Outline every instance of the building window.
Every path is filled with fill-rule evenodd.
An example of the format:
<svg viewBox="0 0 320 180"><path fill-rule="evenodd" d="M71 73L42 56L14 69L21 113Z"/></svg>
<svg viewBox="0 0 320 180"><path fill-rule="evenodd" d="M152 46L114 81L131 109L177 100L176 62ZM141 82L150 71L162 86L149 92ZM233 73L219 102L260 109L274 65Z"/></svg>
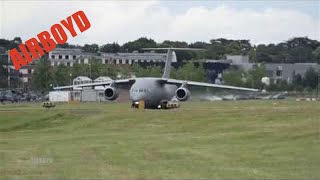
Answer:
<svg viewBox="0 0 320 180"><path fill-rule="evenodd" d="M69 55L67 55L66 54L65 59L69 59Z"/></svg>
<svg viewBox="0 0 320 180"><path fill-rule="evenodd" d="M282 76L282 71L281 70L277 70L276 72L276 76Z"/></svg>
<svg viewBox="0 0 320 180"><path fill-rule="evenodd" d="M67 62L67 66L70 66L70 62Z"/></svg>
<svg viewBox="0 0 320 180"><path fill-rule="evenodd" d="M74 54L73 59L76 59L76 55L75 56Z"/></svg>
<svg viewBox="0 0 320 180"><path fill-rule="evenodd" d="M129 64L129 60L127 58L125 63L128 64Z"/></svg>
<svg viewBox="0 0 320 180"><path fill-rule="evenodd" d="M55 59L55 56L53 55L51 55L51 59Z"/></svg>
<svg viewBox="0 0 320 180"><path fill-rule="evenodd" d="M113 63L116 64L116 60L113 60Z"/></svg>
<svg viewBox="0 0 320 180"><path fill-rule="evenodd" d="M31 74L32 73L32 69L28 69L28 74Z"/></svg>
<svg viewBox="0 0 320 180"><path fill-rule="evenodd" d="M62 55L59 55L59 59L62 59Z"/></svg>

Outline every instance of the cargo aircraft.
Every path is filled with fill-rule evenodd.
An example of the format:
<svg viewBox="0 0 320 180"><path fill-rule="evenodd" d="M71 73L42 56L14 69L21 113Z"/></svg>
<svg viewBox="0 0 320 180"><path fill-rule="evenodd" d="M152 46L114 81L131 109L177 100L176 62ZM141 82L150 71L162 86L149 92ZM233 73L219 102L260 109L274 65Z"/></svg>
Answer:
<svg viewBox="0 0 320 180"><path fill-rule="evenodd" d="M176 57L174 51L184 50L193 51L200 51L203 49L185 48L145 48L142 50L167 50L167 55L164 70L163 77L141 77L125 79L121 79L103 82L83 84L73 86L69 86L55 87L54 90L59 90L63 89L87 87L100 86L104 86L104 95L106 99L112 101L117 99L119 95L119 92L117 88L117 85L125 84L130 86L130 90L129 94L132 101L132 105L139 105L140 102L144 102L144 107L152 109L164 108L174 97L180 101L185 101L189 99L190 95L189 87L192 86L210 87L215 88L229 89L243 91L250 91L257 92L259 89L254 89L248 88L208 83L191 81L187 80L179 80L170 78L170 71L172 59Z"/></svg>

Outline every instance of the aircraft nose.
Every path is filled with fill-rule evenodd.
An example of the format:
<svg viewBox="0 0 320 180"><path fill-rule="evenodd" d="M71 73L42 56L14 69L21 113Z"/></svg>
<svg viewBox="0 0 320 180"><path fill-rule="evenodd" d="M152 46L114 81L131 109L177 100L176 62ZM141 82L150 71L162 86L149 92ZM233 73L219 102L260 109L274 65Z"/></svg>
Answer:
<svg viewBox="0 0 320 180"><path fill-rule="evenodd" d="M138 93L131 93L131 100L133 101L137 101L144 100L144 96L142 94Z"/></svg>
<svg viewBox="0 0 320 180"><path fill-rule="evenodd" d="M134 92L130 94L131 96L131 100L134 101L140 101L142 100L147 101L151 99L151 95L147 93L135 92Z"/></svg>

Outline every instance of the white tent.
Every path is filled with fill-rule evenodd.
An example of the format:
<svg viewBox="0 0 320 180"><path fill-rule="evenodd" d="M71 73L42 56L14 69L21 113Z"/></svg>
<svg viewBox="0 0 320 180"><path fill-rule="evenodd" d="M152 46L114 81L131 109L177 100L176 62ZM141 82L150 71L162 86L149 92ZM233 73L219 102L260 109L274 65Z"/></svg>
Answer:
<svg viewBox="0 0 320 180"><path fill-rule="evenodd" d="M113 80L109 77L105 76L101 76L97 78L94 80L95 83L100 82L106 82L111 81ZM95 86L95 88L93 89L98 90L104 90L104 87L102 86Z"/></svg>
<svg viewBox="0 0 320 180"><path fill-rule="evenodd" d="M84 84L92 83L92 79L88 78L90 77L83 76L80 76L76 77L73 81L73 86L77 85ZM75 90L80 90L83 88L72 88Z"/></svg>

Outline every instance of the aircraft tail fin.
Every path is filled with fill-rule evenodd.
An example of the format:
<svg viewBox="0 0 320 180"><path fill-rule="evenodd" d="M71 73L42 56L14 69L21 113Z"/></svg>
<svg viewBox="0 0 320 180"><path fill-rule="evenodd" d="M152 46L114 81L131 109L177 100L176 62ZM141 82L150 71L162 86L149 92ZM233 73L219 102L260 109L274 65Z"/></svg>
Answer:
<svg viewBox="0 0 320 180"><path fill-rule="evenodd" d="M168 49L166 60L163 74L162 78L170 78L170 74L171 64L173 61L174 58L176 62L176 55L174 51L170 49Z"/></svg>
<svg viewBox="0 0 320 180"><path fill-rule="evenodd" d="M170 78L170 74L171 64L172 62L176 62L177 60L177 58L174 50L183 50L200 51L204 49L187 48L143 48L143 50L168 50L167 53L167 55L165 65L164 72L162 78Z"/></svg>

